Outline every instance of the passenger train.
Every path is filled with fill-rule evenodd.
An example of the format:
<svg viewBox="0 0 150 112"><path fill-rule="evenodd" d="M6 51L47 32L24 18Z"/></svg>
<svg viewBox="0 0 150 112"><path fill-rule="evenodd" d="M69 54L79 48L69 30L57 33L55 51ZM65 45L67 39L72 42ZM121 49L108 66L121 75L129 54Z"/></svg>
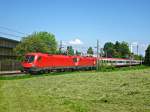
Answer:
<svg viewBox="0 0 150 112"><path fill-rule="evenodd" d="M85 70L89 70L96 69L96 63L98 62L102 63L106 63L107 65L114 66L122 66L137 65L141 63L140 61L134 60L125 59L117 58L102 58L104 57L99 58L86 56L75 56L57 55L50 54L38 53L29 53L25 55L25 59L22 63L23 70L24 72L33 73L47 73L53 71L58 71L75 70L80 70L84 69Z"/></svg>

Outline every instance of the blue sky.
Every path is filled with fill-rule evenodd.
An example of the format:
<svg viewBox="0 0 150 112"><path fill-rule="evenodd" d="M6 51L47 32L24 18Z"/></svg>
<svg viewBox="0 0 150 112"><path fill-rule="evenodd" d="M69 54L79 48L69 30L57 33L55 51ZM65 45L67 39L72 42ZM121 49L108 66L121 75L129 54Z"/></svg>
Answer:
<svg viewBox="0 0 150 112"><path fill-rule="evenodd" d="M47 31L53 33L56 37L57 40L69 41L80 40L82 43L82 45L75 45L85 47L90 46L95 46L97 38L100 42L101 47L105 42L112 41L110 42L121 41L126 41L129 43L137 43L141 46L139 54L143 54L146 46L150 41L150 0L0 0L0 26L9 28L28 34L30 34L36 31ZM0 27L0 32L7 33L20 36L24 36L24 35L9 31ZM20 37L18 37L7 35L7 37L14 39L20 40ZM0 36L5 36L4 34L0 33Z"/></svg>

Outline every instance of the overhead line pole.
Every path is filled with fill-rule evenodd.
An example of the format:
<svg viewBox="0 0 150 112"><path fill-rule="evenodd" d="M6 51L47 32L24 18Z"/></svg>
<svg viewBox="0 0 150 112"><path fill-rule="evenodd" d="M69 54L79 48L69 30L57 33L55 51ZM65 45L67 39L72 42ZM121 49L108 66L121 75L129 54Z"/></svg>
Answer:
<svg viewBox="0 0 150 112"><path fill-rule="evenodd" d="M62 45L62 41L61 39L60 44L59 51L61 55L62 52L62 47L63 49Z"/></svg>
<svg viewBox="0 0 150 112"><path fill-rule="evenodd" d="M137 56L138 54L139 47L137 43L137 45Z"/></svg>
<svg viewBox="0 0 150 112"><path fill-rule="evenodd" d="M132 54L133 50L132 52L132 43L129 44L130 48L130 51L131 53L129 57L130 61L130 68L131 66Z"/></svg>
<svg viewBox="0 0 150 112"><path fill-rule="evenodd" d="M97 40L97 48L96 46L97 50L97 58L96 61L97 59L96 68L98 71L99 67L99 40Z"/></svg>

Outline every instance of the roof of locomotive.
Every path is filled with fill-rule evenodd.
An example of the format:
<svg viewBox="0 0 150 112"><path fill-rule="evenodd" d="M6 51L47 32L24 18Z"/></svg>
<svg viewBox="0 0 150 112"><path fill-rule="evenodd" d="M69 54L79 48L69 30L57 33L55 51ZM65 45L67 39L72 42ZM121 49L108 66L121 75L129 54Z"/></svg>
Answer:
<svg viewBox="0 0 150 112"><path fill-rule="evenodd" d="M44 53L36 52L38 53L32 52L34 53L28 53L25 55L32 55L45 56L49 56L62 57L73 57L86 58L94 58L96 57L86 56L81 56L73 55L75 56L66 55L54 54ZM120 60L125 61L129 60L130 59L120 58L109 58L103 57L99 57L99 60L106 60L119 61L117 60L122 61Z"/></svg>
<svg viewBox="0 0 150 112"><path fill-rule="evenodd" d="M38 53L33 52L32 53L28 53L25 55L32 55L45 56L49 56L62 57L74 57L87 58L94 58L96 57L84 56L80 56L76 55L70 56L72 55L68 55L54 54L44 53L36 52Z"/></svg>
<svg viewBox="0 0 150 112"><path fill-rule="evenodd" d="M47 55L42 53L37 52L39 53L32 52L30 53L25 54L28 55Z"/></svg>

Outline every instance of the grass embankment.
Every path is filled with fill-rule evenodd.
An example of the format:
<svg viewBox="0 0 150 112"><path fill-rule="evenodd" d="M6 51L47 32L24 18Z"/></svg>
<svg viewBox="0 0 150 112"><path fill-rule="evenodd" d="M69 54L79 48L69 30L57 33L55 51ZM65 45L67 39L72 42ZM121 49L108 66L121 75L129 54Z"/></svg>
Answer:
<svg viewBox="0 0 150 112"><path fill-rule="evenodd" d="M0 112L149 112L150 110L150 67L145 69L134 70L126 71L102 72L77 72L69 73L49 74L34 76L26 76L6 78L0 77Z"/></svg>

